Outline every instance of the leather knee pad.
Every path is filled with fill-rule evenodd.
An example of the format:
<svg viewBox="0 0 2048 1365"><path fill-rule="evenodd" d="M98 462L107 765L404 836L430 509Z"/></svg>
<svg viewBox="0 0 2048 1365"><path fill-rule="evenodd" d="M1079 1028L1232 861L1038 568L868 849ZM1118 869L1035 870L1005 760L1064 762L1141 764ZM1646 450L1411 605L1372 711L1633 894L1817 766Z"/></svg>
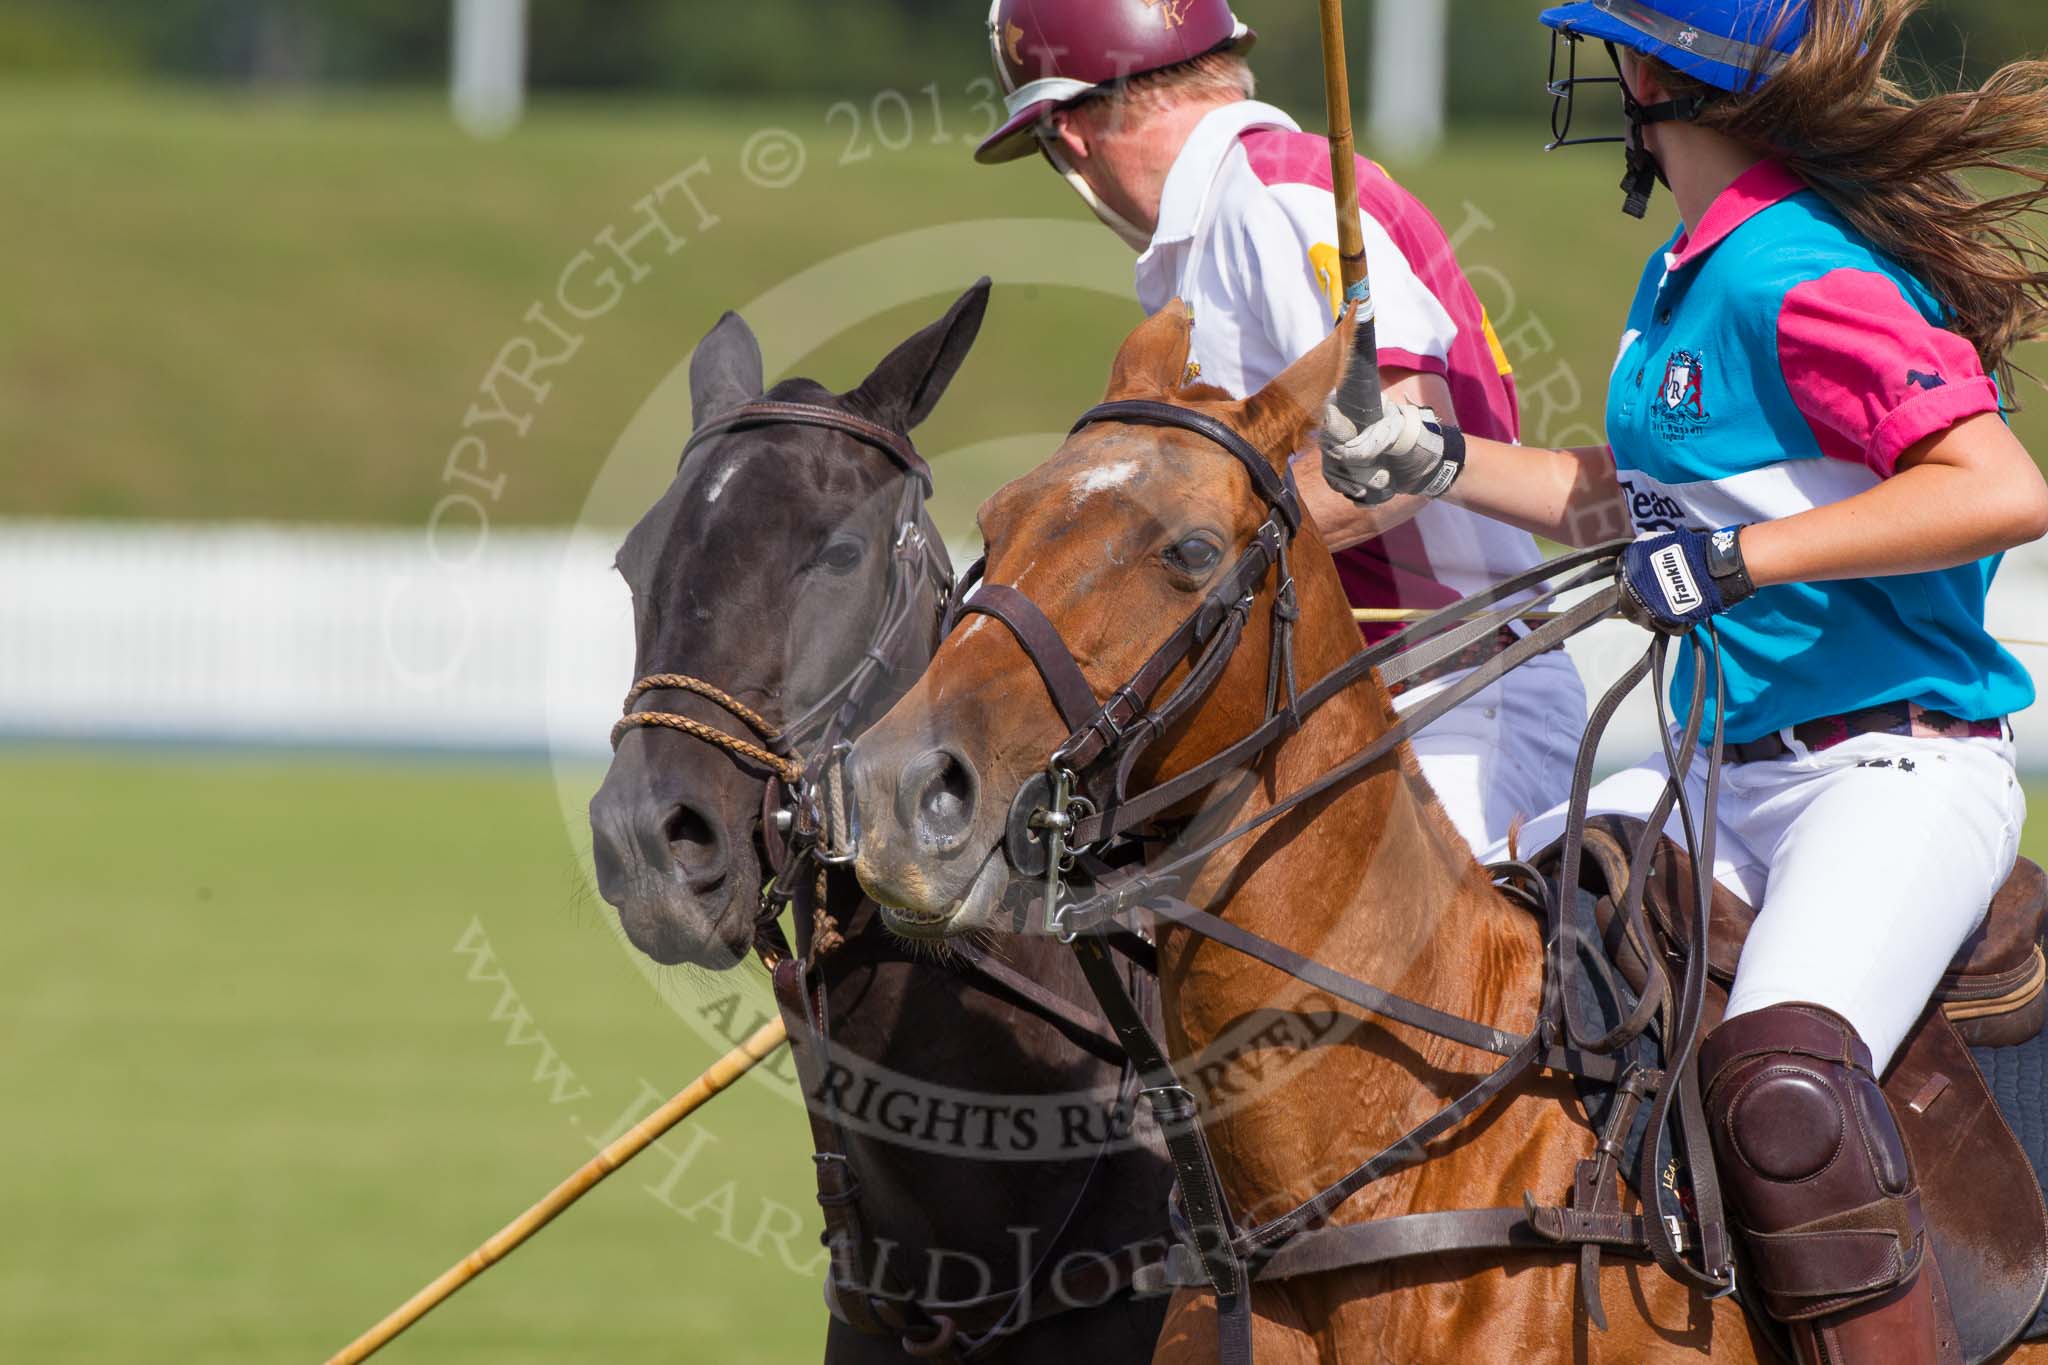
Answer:
<svg viewBox="0 0 2048 1365"><path fill-rule="evenodd" d="M1834 1314L1882 1295L1916 1277L1927 1245L1913 1170L1893 1115L1871 1069L1871 1054L1845 1019L1818 1005L1788 1003L1730 1019L1703 1043L1699 1059L1708 1119L1722 1180L1769 1309L1780 1321L1794 1322Z"/></svg>

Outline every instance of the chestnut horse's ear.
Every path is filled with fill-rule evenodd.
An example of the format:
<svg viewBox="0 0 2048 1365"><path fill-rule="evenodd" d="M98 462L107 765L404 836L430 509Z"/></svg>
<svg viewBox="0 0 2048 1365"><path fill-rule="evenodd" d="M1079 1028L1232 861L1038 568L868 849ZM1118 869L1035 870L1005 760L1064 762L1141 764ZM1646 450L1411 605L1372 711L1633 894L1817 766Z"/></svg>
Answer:
<svg viewBox="0 0 2048 1365"><path fill-rule="evenodd" d="M992 281L984 276L955 301L944 317L912 336L893 350L857 388L846 395L848 403L894 429L907 432L919 425L931 412L962 365L977 336L986 311Z"/></svg>
<svg viewBox="0 0 2048 1365"><path fill-rule="evenodd" d="M708 419L762 395L764 390L764 363L758 341L746 322L735 312L727 311L696 348L689 367L694 422L700 428Z"/></svg>
<svg viewBox="0 0 2048 1365"><path fill-rule="evenodd" d="M1240 428L1283 473L1292 455L1306 442L1309 433L1322 421L1322 415L1348 373L1353 353L1355 331L1347 314L1332 333L1246 402Z"/></svg>
<svg viewBox="0 0 2048 1365"><path fill-rule="evenodd" d="M1167 394L1184 385L1192 339L1193 315L1184 302L1176 298L1130 333L1115 360L1105 396L1106 401Z"/></svg>

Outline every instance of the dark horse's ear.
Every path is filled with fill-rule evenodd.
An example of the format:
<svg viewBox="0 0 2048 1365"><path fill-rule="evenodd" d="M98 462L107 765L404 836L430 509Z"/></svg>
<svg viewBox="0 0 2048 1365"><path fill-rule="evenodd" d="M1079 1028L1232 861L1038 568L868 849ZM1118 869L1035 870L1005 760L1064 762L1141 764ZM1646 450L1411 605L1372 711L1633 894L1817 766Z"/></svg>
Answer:
<svg viewBox="0 0 2048 1365"><path fill-rule="evenodd" d="M966 291L940 320L917 333L893 350L858 387L846 396L849 403L895 429L908 432L927 418L949 385L976 339L986 310L992 281L984 276Z"/></svg>
<svg viewBox="0 0 2048 1365"><path fill-rule="evenodd" d="M760 397L764 390L764 362L756 336L736 312L728 311L702 340L691 359L690 378L694 423L700 427L709 419L744 402Z"/></svg>

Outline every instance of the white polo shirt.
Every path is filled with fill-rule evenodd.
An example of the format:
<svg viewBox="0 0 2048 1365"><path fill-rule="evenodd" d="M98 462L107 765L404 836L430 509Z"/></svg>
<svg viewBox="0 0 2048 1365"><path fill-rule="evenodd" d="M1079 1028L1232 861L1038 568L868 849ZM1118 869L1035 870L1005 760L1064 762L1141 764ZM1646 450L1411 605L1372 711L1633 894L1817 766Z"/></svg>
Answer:
<svg viewBox="0 0 2048 1365"><path fill-rule="evenodd" d="M1136 265L1136 294L1148 314L1181 297L1194 311L1193 360L1200 378L1241 398L1259 390L1331 333L1341 301L1329 143L1303 131L1283 110L1246 100L1211 111L1193 130L1165 182L1157 231ZM1519 440L1519 416L1511 369L1441 227L1424 206L1372 163L1359 159L1360 211L1377 313L1379 357L1382 368L1434 373L1446 379L1463 430L1507 443ZM1338 555L1339 568L1354 606L1434 608L1478 591L1541 561L1532 536L1447 504L1431 504L1406 525Z"/></svg>

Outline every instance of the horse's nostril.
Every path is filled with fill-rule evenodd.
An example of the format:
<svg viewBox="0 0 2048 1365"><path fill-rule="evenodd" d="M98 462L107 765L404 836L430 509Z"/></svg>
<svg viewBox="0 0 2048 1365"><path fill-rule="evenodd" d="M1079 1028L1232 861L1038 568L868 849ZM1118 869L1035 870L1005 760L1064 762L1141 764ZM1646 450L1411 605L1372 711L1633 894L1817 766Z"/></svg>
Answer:
<svg viewBox="0 0 2048 1365"><path fill-rule="evenodd" d="M927 784L920 801L921 814L925 823L934 829L951 828L963 823L971 812L972 787L964 770L956 763L948 762Z"/></svg>
<svg viewBox="0 0 2048 1365"><path fill-rule="evenodd" d="M663 828L675 865L693 889L701 892L715 888L725 878L726 866L723 844L715 827L700 813L688 805L680 805L668 816Z"/></svg>
<svg viewBox="0 0 2048 1365"><path fill-rule="evenodd" d="M956 848L972 828L979 785L973 768L962 756L936 748L916 758L905 771L903 789L913 794L916 831L924 843L943 849Z"/></svg>
<svg viewBox="0 0 2048 1365"><path fill-rule="evenodd" d="M594 832L592 847L594 869L600 890L609 899L614 889L623 889L628 875L626 863L615 841L607 830L599 829Z"/></svg>

